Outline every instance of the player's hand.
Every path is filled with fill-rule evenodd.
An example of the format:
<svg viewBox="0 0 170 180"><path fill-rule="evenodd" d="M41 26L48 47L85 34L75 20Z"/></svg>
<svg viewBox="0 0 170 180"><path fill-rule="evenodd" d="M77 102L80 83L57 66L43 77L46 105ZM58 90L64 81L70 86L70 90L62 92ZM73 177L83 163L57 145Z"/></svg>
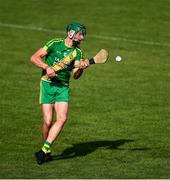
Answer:
<svg viewBox="0 0 170 180"><path fill-rule="evenodd" d="M79 63L79 69L85 69L90 65L85 61L81 60Z"/></svg>
<svg viewBox="0 0 170 180"><path fill-rule="evenodd" d="M48 67L46 70L47 74L48 77L52 78L56 76L56 74L52 67Z"/></svg>

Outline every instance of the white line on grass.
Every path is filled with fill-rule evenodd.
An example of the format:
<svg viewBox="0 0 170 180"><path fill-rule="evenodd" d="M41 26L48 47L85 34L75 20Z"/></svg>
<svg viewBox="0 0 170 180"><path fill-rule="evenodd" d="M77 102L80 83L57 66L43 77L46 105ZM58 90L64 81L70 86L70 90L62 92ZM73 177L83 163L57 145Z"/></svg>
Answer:
<svg viewBox="0 0 170 180"><path fill-rule="evenodd" d="M105 40L116 41L124 41L132 43L141 44L157 46L170 46L170 43L162 43L158 42L150 41L139 40L133 39L122 37L112 37L100 35L88 35L88 37L99 39ZM27 26L23 25L9 24L0 22L0 26L3 27L15 28L19 29L32 30L44 32L48 32L64 34L66 33L63 31L54 30L50 29L42 28L43 27Z"/></svg>
<svg viewBox="0 0 170 180"><path fill-rule="evenodd" d="M0 21L0 26L2 27L6 27L19 29L32 30L44 32L48 32L59 33L63 34L65 32L61 31L55 31L51 29L42 28L42 27L29 26L21 25L11 24L1 23Z"/></svg>
<svg viewBox="0 0 170 180"><path fill-rule="evenodd" d="M114 37L104 36L96 35L92 35L90 36L89 34L89 36L94 38L106 40L119 41L126 41L131 43L142 44L148 45L159 46L170 46L170 44L168 43L163 43L151 41L139 40L127 38L121 37Z"/></svg>

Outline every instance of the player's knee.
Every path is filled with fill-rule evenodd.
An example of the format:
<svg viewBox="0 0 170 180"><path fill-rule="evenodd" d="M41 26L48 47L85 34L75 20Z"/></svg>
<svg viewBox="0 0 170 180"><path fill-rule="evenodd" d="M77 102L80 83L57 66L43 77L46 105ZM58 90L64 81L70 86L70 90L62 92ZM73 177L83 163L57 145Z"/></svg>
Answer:
<svg viewBox="0 0 170 180"><path fill-rule="evenodd" d="M51 121L44 121L44 126L48 128L50 128L52 124Z"/></svg>
<svg viewBox="0 0 170 180"><path fill-rule="evenodd" d="M57 117L57 121L60 121L62 125L63 124L67 121L67 116L63 114L64 115L61 115Z"/></svg>

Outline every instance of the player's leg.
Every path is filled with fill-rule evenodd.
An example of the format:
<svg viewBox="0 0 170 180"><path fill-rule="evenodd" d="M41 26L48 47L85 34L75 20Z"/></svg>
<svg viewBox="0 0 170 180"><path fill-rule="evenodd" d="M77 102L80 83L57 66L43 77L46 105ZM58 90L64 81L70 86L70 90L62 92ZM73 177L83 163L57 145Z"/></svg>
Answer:
<svg viewBox="0 0 170 180"><path fill-rule="evenodd" d="M55 98L55 102L53 108L55 109L56 115L56 121L51 127L48 133L48 136L41 150L35 153L35 156L38 164L41 164L50 160L51 158L51 145L58 136L62 129L66 121L67 117L68 107L69 89L68 87L64 87L60 88L61 87L56 87L54 86L55 93L58 94ZM49 97L48 98L49 100Z"/></svg>
<svg viewBox="0 0 170 180"><path fill-rule="evenodd" d="M47 139L50 128L51 128L53 117L54 104L42 104L43 119L42 134L42 140L45 141Z"/></svg>
<svg viewBox="0 0 170 180"><path fill-rule="evenodd" d="M48 135L47 142L49 142L51 144L56 140L62 129L67 119L68 107L68 102L56 102L54 106L56 114L56 120L54 124L52 126L50 130Z"/></svg>
<svg viewBox="0 0 170 180"><path fill-rule="evenodd" d="M54 90L52 85L51 87L51 84L45 81L41 81L40 84L40 104L42 104L43 118L44 119L42 129L42 138L45 142L44 143L43 148L35 153L35 157L38 164L43 164L41 163L46 162L50 160L51 160L51 153L49 145L49 143L45 141L48 136L48 134L52 124L53 113L54 109L55 95ZM44 147L45 151L44 153L43 149Z"/></svg>
<svg viewBox="0 0 170 180"><path fill-rule="evenodd" d="M35 153L35 157L38 164L43 164L41 163L46 162L50 160L51 160L51 154L50 147L49 143L45 141L48 136L49 131L52 124L52 120L53 114L54 104L42 104L43 117L44 121L43 119L42 134L42 138L44 142L45 140L43 147L44 148L40 150ZM46 153L43 151L44 149L46 152Z"/></svg>
<svg viewBox="0 0 170 180"><path fill-rule="evenodd" d="M68 108L69 94L69 88L64 86L65 87L57 87L56 92L58 95L56 97L54 107L56 114L56 120L54 124L52 126L49 132L48 137L46 141L51 144L55 141L60 133L67 119Z"/></svg>

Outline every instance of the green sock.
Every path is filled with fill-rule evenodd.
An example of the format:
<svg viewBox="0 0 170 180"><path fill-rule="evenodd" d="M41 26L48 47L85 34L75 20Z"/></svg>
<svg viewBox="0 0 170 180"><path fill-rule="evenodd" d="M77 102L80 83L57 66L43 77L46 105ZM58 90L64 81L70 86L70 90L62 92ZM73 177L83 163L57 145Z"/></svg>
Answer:
<svg viewBox="0 0 170 180"><path fill-rule="evenodd" d="M44 146L43 144L42 151L45 153L51 153L51 148L50 150L51 146L51 143L47 142L49 141L45 141Z"/></svg>

